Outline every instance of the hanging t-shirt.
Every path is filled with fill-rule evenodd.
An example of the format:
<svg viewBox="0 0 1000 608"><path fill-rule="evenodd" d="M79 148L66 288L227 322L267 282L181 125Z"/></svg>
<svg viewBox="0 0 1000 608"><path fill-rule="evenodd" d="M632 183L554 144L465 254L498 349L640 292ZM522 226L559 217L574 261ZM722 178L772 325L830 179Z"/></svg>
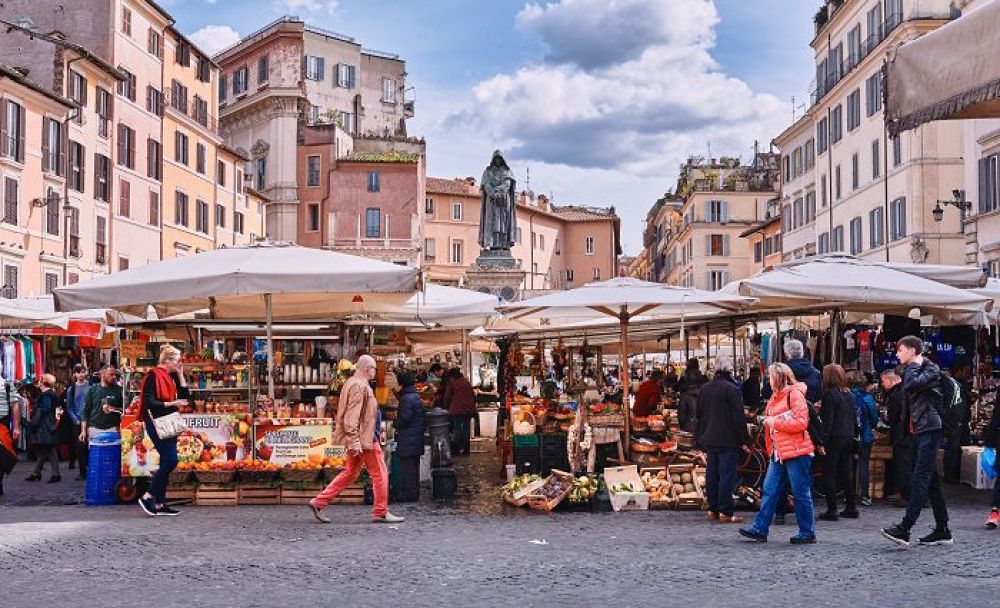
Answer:
<svg viewBox="0 0 1000 608"><path fill-rule="evenodd" d="M34 362L35 366L35 377L41 377L46 371L43 345L41 340L32 340Z"/></svg>
<svg viewBox="0 0 1000 608"><path fill-rule="evenodd" d="M936 357L939 367L944 368L950 367L956 358L955 346L951 343L945 340L940 330L933 330L927 333L926 341L931 347Z"/></svg>
<svg viewBox="0 0 1000 608"><path fill-rule="evenodd" d="M26 379L26 375L24 355L24 348L23 343L19 340L14 340L13 343L15 354L14 381L20 381Z"/></svg>

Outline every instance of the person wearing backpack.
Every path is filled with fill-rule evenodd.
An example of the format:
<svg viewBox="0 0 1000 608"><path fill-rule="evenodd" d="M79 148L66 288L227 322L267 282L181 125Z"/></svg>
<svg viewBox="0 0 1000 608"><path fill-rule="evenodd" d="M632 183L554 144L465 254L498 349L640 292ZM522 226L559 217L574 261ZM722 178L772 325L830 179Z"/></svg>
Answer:
<svg viewBox="0 0 1000 608"><path fill-rule="evenodd" d="M953 544L953 537L948 527L948 512L936 463L937 453L940 447L943 431L942 414L945 410L942 373L937 365L923 356L923 341L915 336L906 336L897 342L897 355L903 367L903 399L914 447L913 469L906 513L900 524L881 529L882 536L895 543L906 546L910 546L910 532L920 515L925 501L929 498L935 520L935 528L930 534L919 539L920 545L934 545Z"/></svg>
<svg viewBox="0 0 1000 608"><path fill-rule="evenodd" d="M960 484L962 446L971 444L971 433L969 425L971 417L971 387L968 379L972 369L965 362L957 362L952 365L943 383L944 394L948 412L948 419L943 420L946 434L945 439L943 481L949 484Z"/></svg>
<svg viewBox="0 0 1000 608"><path fill-rule="evenodd" d="M858 450L857 473L859 492L859 504L869 507L872 503L870 493L870 461L875 428L878 423L879 417L874 398L867 390L867 379L861 371L853 370L849 375L857 423L859 429L858 438Z"/></svg>
<svg viewBox="0 0 1000 608"><path fill-rule="evenodd" d="M824 489L827 507L825 512L816 517L824 521L837 521L840 517L855 519L859 517L856 501L855 481L853 473L854 445L857 422L853 396L850 392L844 368L837 364L828 364L822 369L823 389L821 400L820 415L822 421L825 454L822 464ZM837 514L838 490L845 492L846 503L845 510Z"/></svg>

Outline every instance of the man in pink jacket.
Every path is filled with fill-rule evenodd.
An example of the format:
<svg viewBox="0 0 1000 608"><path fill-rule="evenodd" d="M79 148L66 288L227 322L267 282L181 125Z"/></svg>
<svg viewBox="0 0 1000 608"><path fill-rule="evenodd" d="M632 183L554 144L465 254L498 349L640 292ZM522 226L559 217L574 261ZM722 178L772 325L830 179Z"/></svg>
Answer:
<svg viewBox="0 0 1000 608"><path fill-rule="evenodd" d="M344 470L319 494L309 504L314 517L323 524L331 521L321 513L332 500L357 479L363 466L372 478L374 496L373 523L398 523L404 521L403 517L396 516L388 512L388 475L379 439L379 426L380 415L377 402L369 383L375 376L376 362L370 355L362 355L358 361L354 375L343 385L340 396L333 439L334 445L346 445L347 457Z"/></svg>

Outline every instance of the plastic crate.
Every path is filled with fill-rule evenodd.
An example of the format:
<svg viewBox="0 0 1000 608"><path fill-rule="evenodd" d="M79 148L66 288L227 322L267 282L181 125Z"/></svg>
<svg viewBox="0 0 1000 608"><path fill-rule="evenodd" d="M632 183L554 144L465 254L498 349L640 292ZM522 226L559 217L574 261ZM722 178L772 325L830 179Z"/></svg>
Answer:
<svg viewBox="0 0 1000 608"><path fill-rule="evenodd" d="M515 449L525 447L538 447L540 443L539 435L535 434L530 435L513 435L513 445Z"/></svg>

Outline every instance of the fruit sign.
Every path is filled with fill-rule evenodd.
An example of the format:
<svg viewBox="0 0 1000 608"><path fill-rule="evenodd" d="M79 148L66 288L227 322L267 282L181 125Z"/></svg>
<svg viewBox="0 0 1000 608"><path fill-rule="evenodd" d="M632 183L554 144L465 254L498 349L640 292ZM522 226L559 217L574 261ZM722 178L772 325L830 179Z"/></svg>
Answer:
<svg viewBox="0 0 1000 608"><path fill-rule="evenodd" d="M177 437L178 460L182 463L221 462L242 460L250 455L251 424L249 414L236 413L232 414L182 414L189 429ZM135 417L126 415L122 419L122 475L137 477L150 475L159 468L159 456L150 438L146 436L142 422Z"/></svg>
<svg viewBox="0 0 1000 608"><path fill-rule="evenodd" d="M332 446L332 419L257 419L254 430L256 453L258 459L282 465L300 461L311 461L321 463L326 458L343 455L343 447Z"/></svg>

